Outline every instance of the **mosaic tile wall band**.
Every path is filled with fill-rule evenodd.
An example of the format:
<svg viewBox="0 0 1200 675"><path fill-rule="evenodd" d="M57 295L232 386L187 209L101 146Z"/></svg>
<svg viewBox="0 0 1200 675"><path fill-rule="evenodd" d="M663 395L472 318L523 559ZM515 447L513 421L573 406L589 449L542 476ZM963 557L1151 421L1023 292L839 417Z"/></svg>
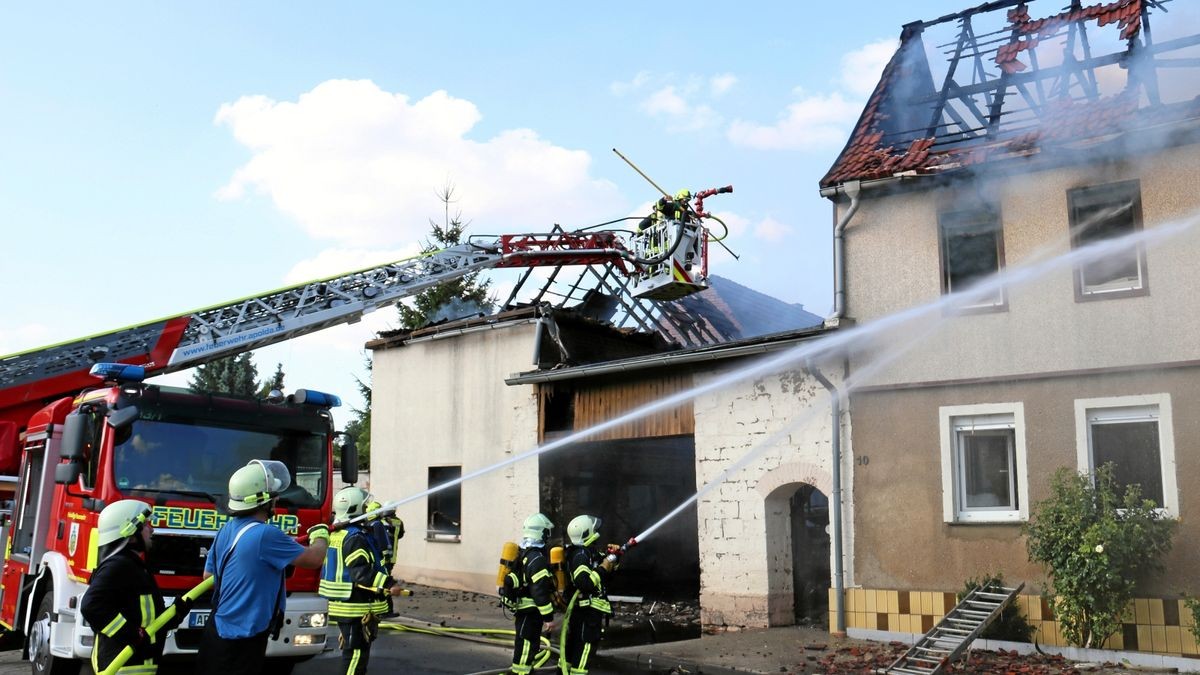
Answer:
<svg viewBox="0 0 1200 675"><path fill-rule="evenodd" d="M845 589L846 627L918 634L927 632L958 603L954 592ZM1191 631L1193 616L1181 600L1152 598L1133 600L1126 610L1121 629L1107 640L1103 648L1184 656L1200 656L1200 647ZM1037 595L1019 595L1016 602L1022 613L1036 630L1034 638L1041 645L1068 646L1045 598ZM830 589L830 627L836 625L835 606L836 591Z"/></svg>

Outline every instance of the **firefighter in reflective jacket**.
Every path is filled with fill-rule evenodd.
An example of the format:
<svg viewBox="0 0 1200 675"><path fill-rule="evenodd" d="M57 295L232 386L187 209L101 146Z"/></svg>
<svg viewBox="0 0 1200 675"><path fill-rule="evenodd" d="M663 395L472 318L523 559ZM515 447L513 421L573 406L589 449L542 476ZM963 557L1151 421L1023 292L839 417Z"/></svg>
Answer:
<svg viewBox="0 0 1200 675"><path fill-rule="evenodd" d="M590 658L595 654L603 634L603 622L612 612L607 596L606 583L608 576L616 569L616 555L610 561L604 553L596 551L590 546L599 538L600 518L588 515L579 515L568 524L567 532L570 543L565 558L571 586L578 594L568 619L566 645L566 652L560 657L566 662L562 669L567 675L586 675Z"/></svg>
<svg viewBox="0 0 1200 675"><path fill-rule="evenodd" d="M329 601L329 618L337 623L340 631L339 645L342 651L343 672L347 675L360 675L367 670L371 643L377 635L379 617L387 612L387 598L401 590L384 570L370 534L356 524L347 526L329 535L329 546L319 585L319 594ZM335 495L333 505L335 521L344 521L363 514L368 492L356 487L345 487Z"/></svg>
<svg viewBox="0 0 1200 675"><path fill-rule="evenodd" d="M151 546L152 528L148 521L152 508L144 502L130 499L115 502L105 507L99 516L96 535L101 560L94 570L81 604L81 612L96 634L91 660L93 672L101 673L126 646L133 647L133 656L116 672L125 675L156 674L167 631L174 629L187 616L192 603L181 597L176 600L176 617L154 636L144 630L164 609L163 598L142 557Z"/></svg>
<svg viewBox="0 0 1200 675"><path fill-rule="evenodd" d="M538 650L544 622L552 621L554 612L554 598L557 588L550 566L546 546L554 525L545 515L538 513L527 517L523 524L523 537L520 544L521 552L517 562L505 577L502 595L507 606L514 611L515 621L514 651L510 672L516 675L525 675L546 662L550 656L549 650Z"/></svg>

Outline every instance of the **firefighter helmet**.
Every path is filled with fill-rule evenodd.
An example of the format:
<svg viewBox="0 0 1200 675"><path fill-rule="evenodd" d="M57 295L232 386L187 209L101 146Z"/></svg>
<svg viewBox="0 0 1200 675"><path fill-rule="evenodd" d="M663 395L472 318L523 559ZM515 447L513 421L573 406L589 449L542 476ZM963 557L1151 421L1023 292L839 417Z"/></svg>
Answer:
<svg viewBox="0 0 1200 675"><path fill-rule="evenodd" d="M335 520L342 521L361 515L365 512L368 494L366 490L352 486L341 489L334 497L333 508Z"/></svg>
<svg viewBox="0 0 1200 675"><path fill-rule="evenodd" d="M692 196L690 190L686 189L681 189L675 193L674 200L680 202L686 202L691 199Z"/></svg>
<svg viewBox="0 0 1200 675"><path fill-rule="evenodd" d="M97 524L97 546L103 546L134 535L140 530L147 521L151 512L151 507L144 502L132 499L124 499L112 503L105 507L99 516Z"/></svg>
<svg viewBox="0 0 1200 675"><path fill-rule="evenodd" d="M259 460L255 459L236 471L229 479L229 490L228 509L235 515L253 511L277 497L291 485L290 472L282 462L271 460Z"/></svg>
<svg viewBox="0 0 1200 675"><path fill-rule="evenodd" d="M532 540L545 543L549 539L550 533L554 526L550 519L540 513L536 513L526 518L523 524L523 537Z"/></svg>
<svg viewBox="0 0 1200 675"><path fill-rule="evenodd" d="M579 515L570 521L567 528L567 534L570 541L573 545L580 546L587 546L595 542L599 535L598 531L601 525L601 519L597 517L588 515Z"/></svg>

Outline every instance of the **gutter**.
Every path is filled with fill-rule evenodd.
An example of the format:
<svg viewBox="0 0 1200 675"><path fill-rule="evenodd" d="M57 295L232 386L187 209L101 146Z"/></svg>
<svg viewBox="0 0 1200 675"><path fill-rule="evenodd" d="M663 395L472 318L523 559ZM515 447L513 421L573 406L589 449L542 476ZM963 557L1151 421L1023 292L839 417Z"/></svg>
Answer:
<svg viewBox="0 0 1200 675"><path fill-rule="evenodd" d="M528 318L523 320L489 323L484 325L452 329L418 337L405 339L403 343L408 345L437 340L469 334L516 326L534 324L539 323L537 318Z"/></svg>
<svg viewBox="0 0 1200 675"><path fill-rule="evenodd" d="M835 224L834 229L833 260L834 278L834 306L833 313L825 322L826 328L836 328L845 315L846 310L845 301L846 292L845 269L844 234L845 230L860 206L860 195L864 188L897 184L904 180L919 176L914 172L906 172L886 178L866 181L856 180L821 189L820 195L833 201L833 211L836 218L837 206L836 198L841 195L848 196L850 200L849 208Z"/></svg>
<svg viewBox="0 0 1200 675"><path fill-rule="evenodd" d="M803 367L809 374L820 382L830 394L832 422L831 426L832 474L831 478L833 486L830 509L832 530L831 537L833 541L835 602L836 610L836 622L832 634L839 637L846 637L846 625L844 599L844 570L842 524L841 435L841 391L827 379L821 371L807 361Z"/></svg>

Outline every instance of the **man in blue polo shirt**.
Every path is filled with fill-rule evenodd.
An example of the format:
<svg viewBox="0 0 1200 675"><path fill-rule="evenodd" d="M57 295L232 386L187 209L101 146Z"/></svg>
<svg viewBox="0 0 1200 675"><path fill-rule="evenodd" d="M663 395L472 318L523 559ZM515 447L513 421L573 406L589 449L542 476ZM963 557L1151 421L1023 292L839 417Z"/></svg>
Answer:
<svg viewBox="0 0 1200 675"><path fill-rule="evenodd" d="M284 570L289 565L307 568L320 568L324 562L328 543L328 528L320 523L309 530L310 546L301 545L267 522L272 515L276 497L290 486L290 474L285 465L278 461L253 460L230 477L228 507L232 516L218 532L206 561L204 577L216 576L213 595L213 611L199 648L197 670L202 675L258 675L262 670L268 636L279 628L276 617L281 617L285 605Z"/></svg>

